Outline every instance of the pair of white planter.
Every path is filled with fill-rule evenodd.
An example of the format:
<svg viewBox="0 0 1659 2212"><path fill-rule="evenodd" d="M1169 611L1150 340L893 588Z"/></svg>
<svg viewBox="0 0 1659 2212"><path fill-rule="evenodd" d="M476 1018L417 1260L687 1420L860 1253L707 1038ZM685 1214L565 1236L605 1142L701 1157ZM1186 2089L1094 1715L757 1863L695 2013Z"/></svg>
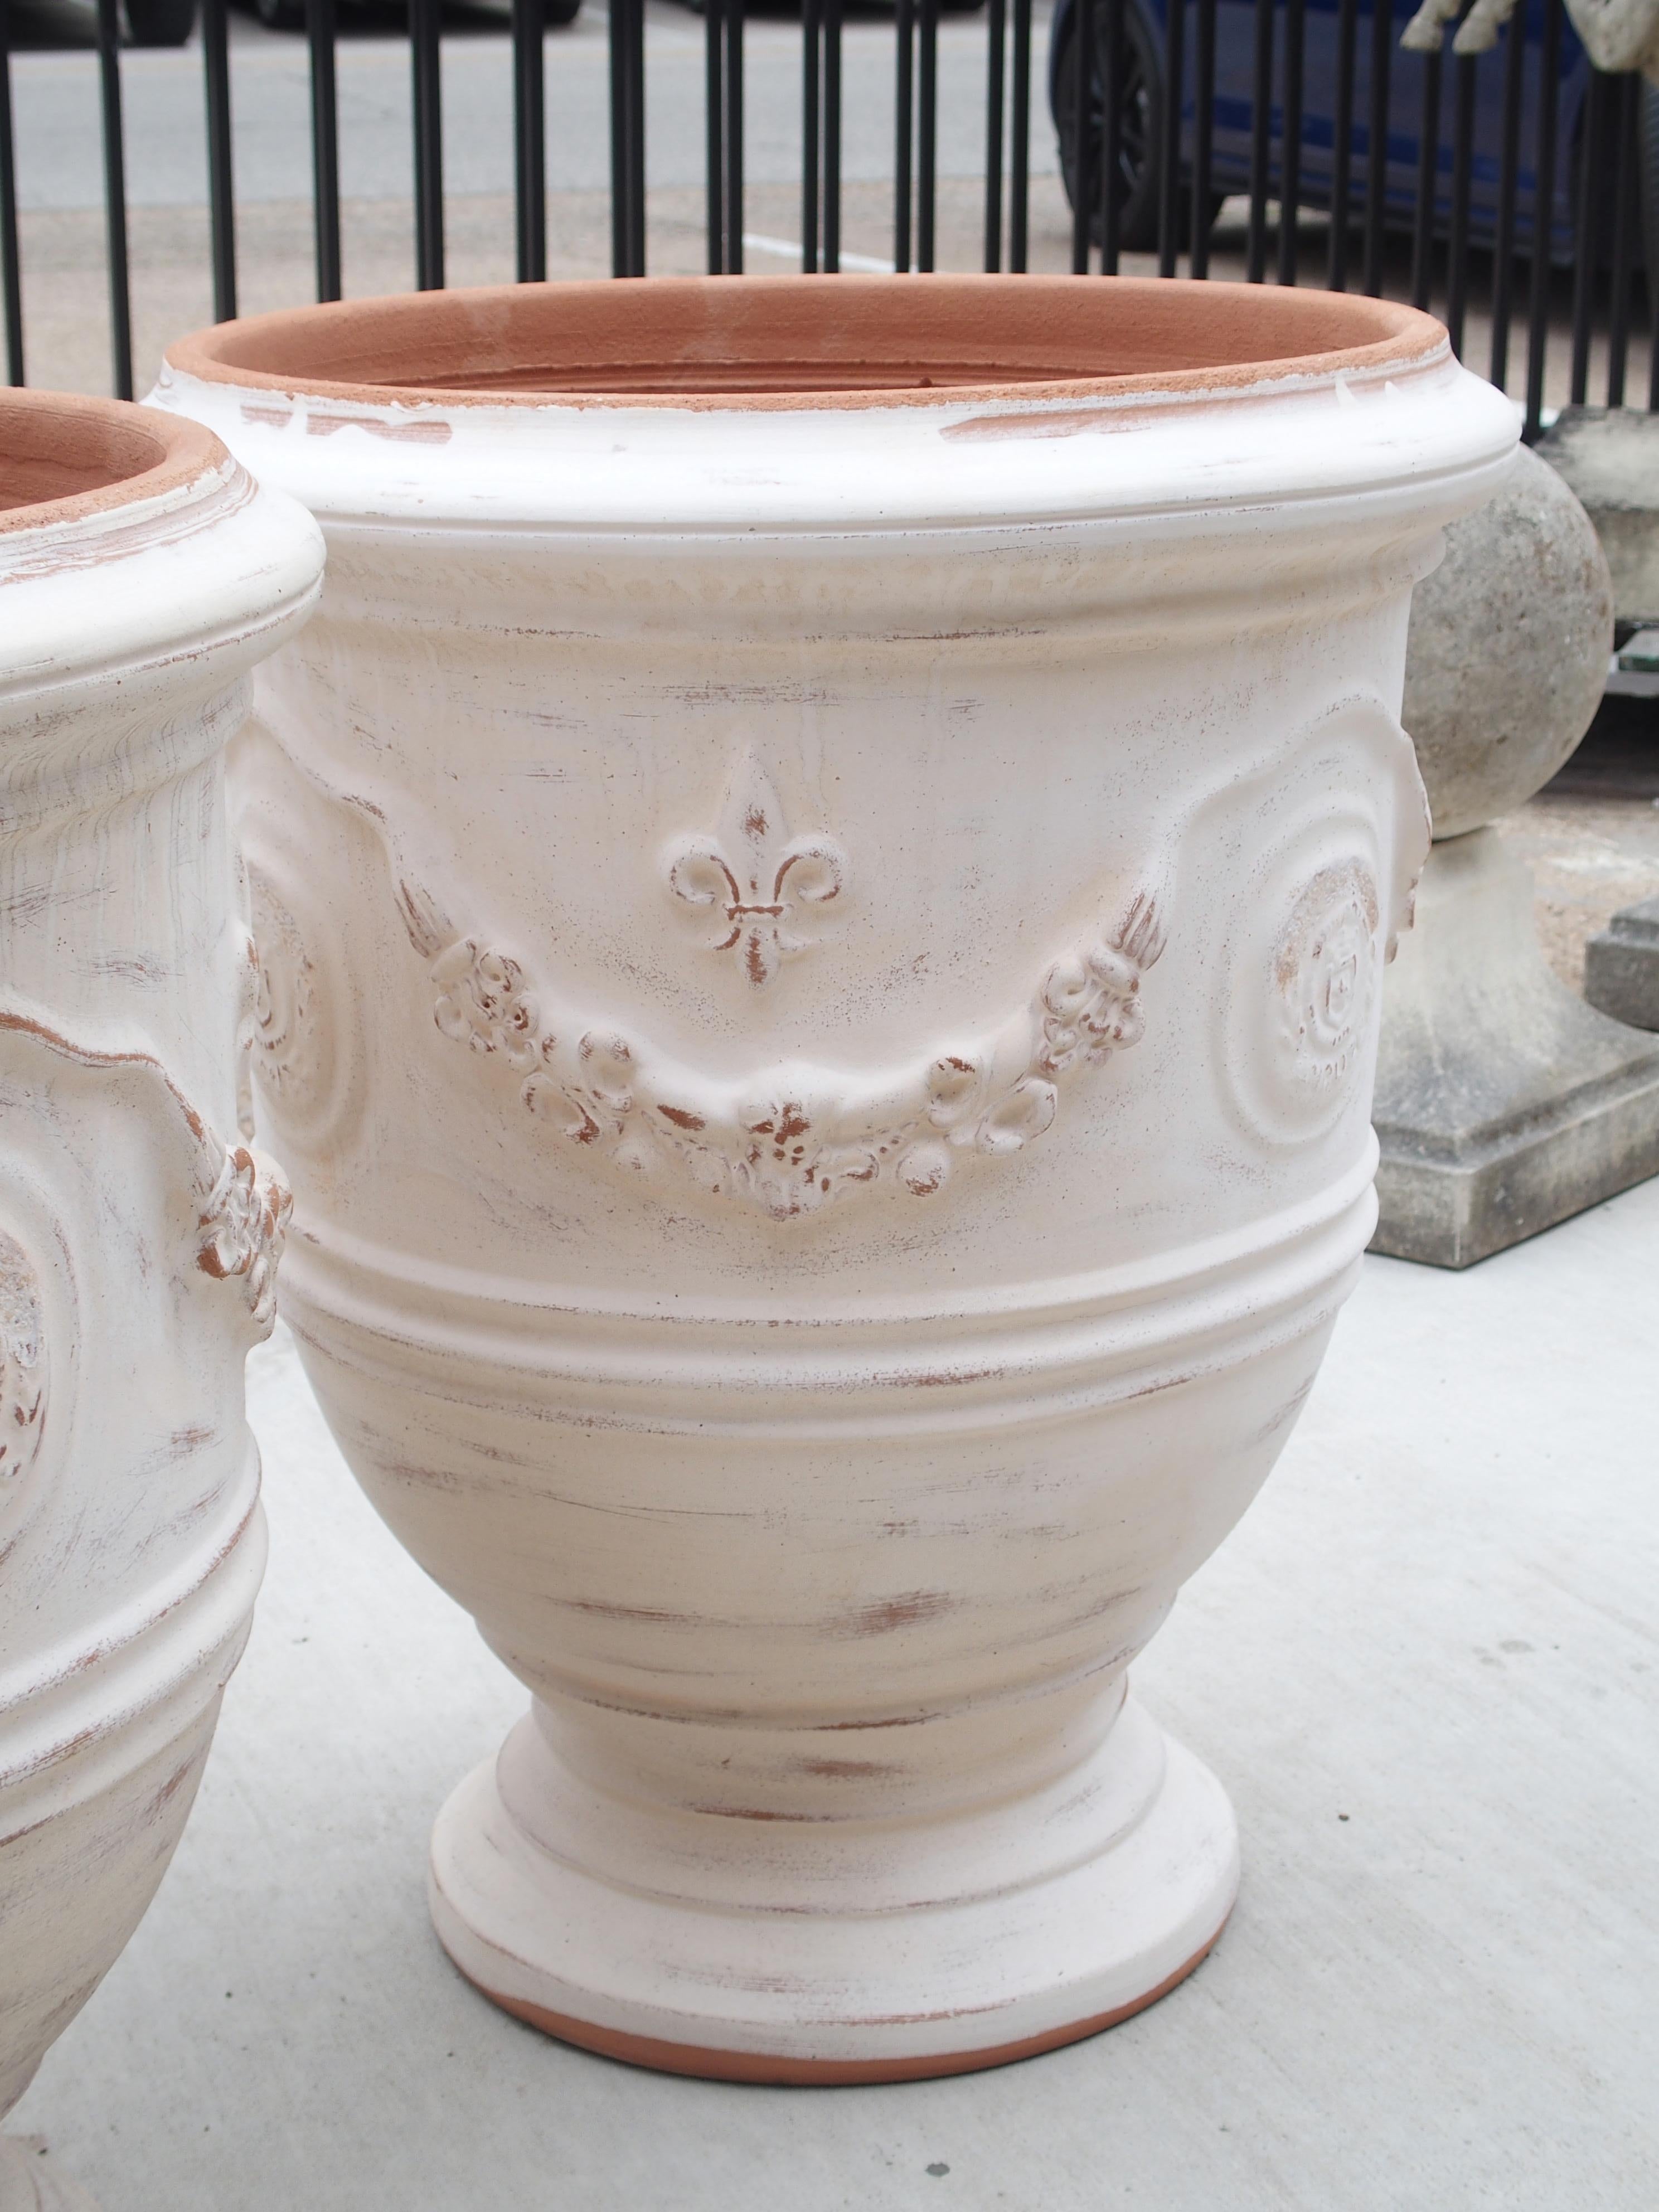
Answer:
<svg viewBox="0 0 1659 2212"><path fill-rule="evenodd" d="M886 2079L975 2067L1088 2033L1168 1989L1214 1942L1235 1893L1236 1831L1218 1784L1126 1696L1127 1665L1264 1478L1297 1415L1374 1221L1370 1100L1382 977L1428 842L1421 787L1398 716L1409 597L1446 521L1486 497L1516 439L1512 410L1454 363L1428 319L1369 300L1124 281L837 278L531 288L325 308L228 327L173 349L151 414L16 401L3 436L52 447L1 536L3 1157L0 1978L39 1994L0 2014L3 2104L125 1941L175 1840L258 1577L254 1456L240 1416L240 1358L268 1316L287 1202L236 1134L234 1030L245 980L258 1117L295 1192L282 1300L339 1443L381 1513L533 1692L532 1712L439 1817L431 1897L443 1943L497 2002L580 2043L670 2068L763 2080ZM242 672L270 649L234 764L256 966L234 912L220 763L245 711Z"/></svg>

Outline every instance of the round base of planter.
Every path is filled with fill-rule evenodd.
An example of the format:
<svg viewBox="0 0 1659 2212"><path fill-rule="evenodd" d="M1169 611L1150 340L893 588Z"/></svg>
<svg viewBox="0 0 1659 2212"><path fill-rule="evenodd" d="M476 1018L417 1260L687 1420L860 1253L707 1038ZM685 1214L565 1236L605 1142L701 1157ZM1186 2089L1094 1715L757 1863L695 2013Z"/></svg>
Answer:
<svg viewBox="0 0 1659 2212"><path fill-rule="evenodd" d="M528 1834L521 1804L510 1810L497 1769L514 1762L515 1741L460 1784L439 1815L433 1840L429 1900L438 1936L459 1970L498 2005L555 2036L607 2056L660 2070L756 2083L847 2084L931 2077L1001 2065L1098 2033L1157 2001L1200 1962L1220 1933L1237 1893L1237 1823L1215 1778L1130 1701L1082 1782L1068 1793L1104 1839L1085 1856L1064 1847L1070 1807L1056 1820L1032 1806L1029 1849L1041 1866L1007 1880L1006 1838L1018 1807L942 1823L792 1822L781 1884L776 1823L721 1817L721 1863L698 1896L681 1838L661 1853L660 1877L684 1883L678 1895L641 1880L649 1844L599 1875ZM859 1826L892 1869L915 1864L916 1902L872 1910L848 1879L848 1830ZM951 1829L947 1861L960 1870L975 1826L983 1827L989 1878L982 1889L927 1901L929 1873L945 1861L939 1831ZM748 1871L756 1903L737 1902Z"/></svg>
<svg viewBox="0 0 1659 2212"><path fill-rule="evenodd" d="M56 2169L27 2140L0 2138L0 2212L99 2212L94 2201Z"/></svg>

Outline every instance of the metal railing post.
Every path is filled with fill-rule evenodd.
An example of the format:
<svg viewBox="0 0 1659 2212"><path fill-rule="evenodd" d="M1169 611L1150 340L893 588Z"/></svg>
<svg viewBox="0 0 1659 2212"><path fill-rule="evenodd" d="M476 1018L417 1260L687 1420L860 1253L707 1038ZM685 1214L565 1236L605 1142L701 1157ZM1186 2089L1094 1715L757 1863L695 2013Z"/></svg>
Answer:
<svg viewBox="0 0 1659 2212"><path fill-rule="evenodd" d="M336 0L306 0L310 79L314 247L318 301L337 301L342 295L341 226L338 177L338 130L336 65Z"/></svg>
<svg viewBox="0 0 1659 2212"><path fill-rule="evenodd" d="M3 297L8 384L21 387L26 381L12 99L9 64L9 0L0 0L0 293Z"/></svg>
<svg viewBox="0 0 1659 2212"><path fill-rule="evenodd" d="M116 398L131 400L134 396L131 333L129 248L125 175L125 152L119 63L119 27L117 0L97 0L97 36L105 191L108 292L110 306L112 386Z"/></svg>

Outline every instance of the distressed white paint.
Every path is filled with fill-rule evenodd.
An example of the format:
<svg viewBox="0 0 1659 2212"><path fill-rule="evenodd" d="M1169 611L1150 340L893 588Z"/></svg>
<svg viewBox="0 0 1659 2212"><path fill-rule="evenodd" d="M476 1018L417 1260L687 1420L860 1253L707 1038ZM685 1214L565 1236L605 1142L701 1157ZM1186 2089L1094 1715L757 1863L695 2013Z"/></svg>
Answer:
<svg viewBox="0 0 1659 2212"><path fill-rule="evenodd" d="M930 394L866 410L308 401L173 374L160 392L319 511L331 546L323 614L265 672L236 772L264 975L258 1096L298 1194L283 1297L326 1415L379 1510L535 1692L533 1712L441 1815L432 1869L437 1927L461 1967L495 1996L665 2063L793 2074L952 2066L1132 2007L1189 1963L1225 1918L1237 1864L1231 1810L1213 1780L1124 1698L1126 1666L1265 1477L1302 1403L1373 1222L1369 1109L1382 967L1427 844L1423 793L1398 720L1409 593L1446 520L1486 497L1515 441L1512 410L1438 348L1401 367L1089 411ZM778 877L792 849L829 897Z"/></svg>
<svg viewBox="0 0 1659 2212"><path fill-rule="evenodd" d="M98 1984L146 1906L177 1840L205 1757L223 1685L244 1641L264 1554L257 1453L243 1418L243 1360L270 1326L287 1194L246 1149L236 1124L235 1037L251 974L225 818L222 753L246 706L246 671L301 620L315 593L322 550L311 520L210 447L199 470L159 489L143 475L88 513L54 501L6 514L0 532L0 2113L21 2095L45 2050ZM0 2152L0 2204L70 2204L69 2186L20 2152ZM117 409L7 396L0 439L37 409L57 408L90 436Z"/></svg>

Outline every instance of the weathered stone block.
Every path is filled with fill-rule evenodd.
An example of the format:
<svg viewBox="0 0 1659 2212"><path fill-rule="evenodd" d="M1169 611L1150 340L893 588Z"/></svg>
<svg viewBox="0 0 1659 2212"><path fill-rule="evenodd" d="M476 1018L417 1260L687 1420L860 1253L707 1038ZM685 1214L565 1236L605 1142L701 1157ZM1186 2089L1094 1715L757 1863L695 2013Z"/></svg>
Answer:
<svg viewBox="0 0 1659 2212"><path fill-rule="evenodd" d="M1590 1004L1620 1022L1647 1030L1659 1030L1659 896L1615 913L1607 929L1591 939L1586 950L1585 994Z"/></svg>
<svg viewBox="0 0 1659 2212"><path fill-rule="evenodd" d="M1529 873L1490 828L1435 845L1419 890L1418 927L1402 941L1385 988L1383 1043L1373 1115L1382 1153L1377 1177L1380 1217L1372 1249L1448 1267L1468 1267L1659 1171L1659 1039L1608 1019L1581 1000L1546 968L1536 938Z"/></svg>

